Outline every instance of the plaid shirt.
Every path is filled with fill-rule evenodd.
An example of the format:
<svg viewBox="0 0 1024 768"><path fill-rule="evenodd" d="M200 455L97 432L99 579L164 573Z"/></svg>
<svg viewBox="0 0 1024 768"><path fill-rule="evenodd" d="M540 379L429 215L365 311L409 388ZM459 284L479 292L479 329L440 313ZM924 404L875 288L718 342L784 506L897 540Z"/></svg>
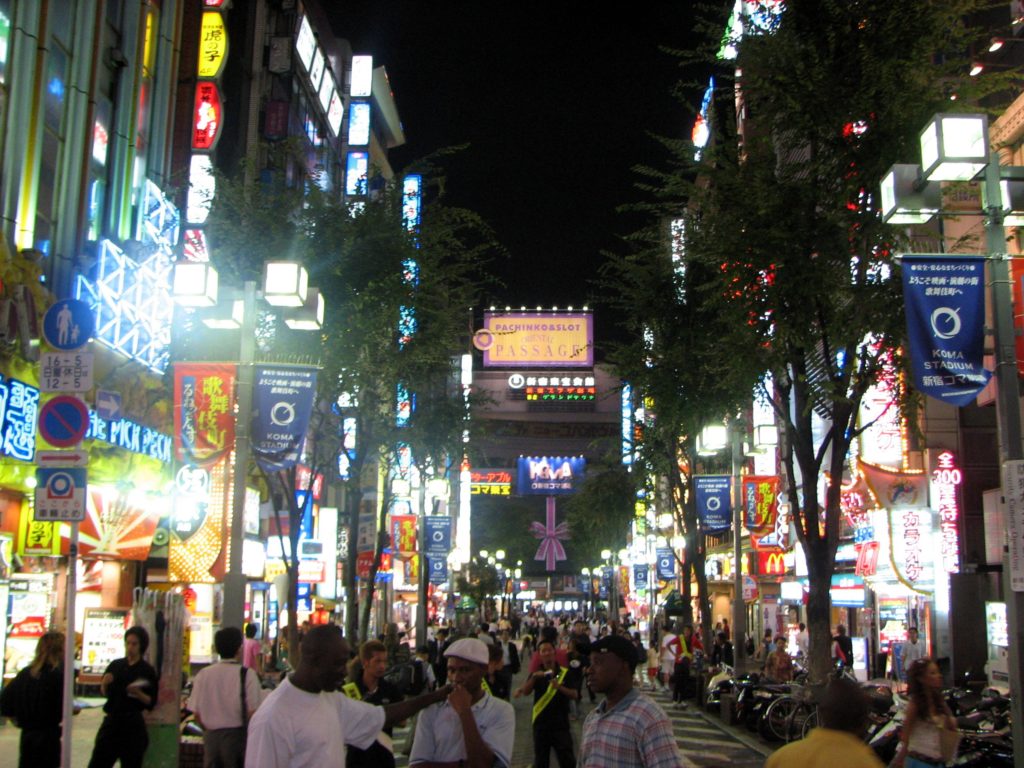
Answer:
<svg viewBox="0 0 1024 768"><path fill-rule="evenodd" d="M685 764L678 749L671 722L663 710L650 698L640 695L636 689L631 689L624 698L609 710L606 699L589 714L584 724L578 764L579 768L679 768Z"/></svg>

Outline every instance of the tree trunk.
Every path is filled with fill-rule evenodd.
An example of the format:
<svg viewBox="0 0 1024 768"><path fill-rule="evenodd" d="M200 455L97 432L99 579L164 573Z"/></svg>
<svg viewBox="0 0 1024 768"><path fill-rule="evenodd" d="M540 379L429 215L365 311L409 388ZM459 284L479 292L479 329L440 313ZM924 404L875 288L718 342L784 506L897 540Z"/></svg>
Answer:
<svg viewBox="0 0 1024 768"><path fill-rule="evenodd" d="M825 543L822 539L818 545L807 549L806 556L808 569L809 589L807 609L807 620L809 636L809 670L812 681L824 682L832 668L831 653L830 589L832 574L834 567L828 555Z"/></svg>
<svg viewBox="0 0 1024 768"><path fill-rule="evenodd" d="M356 575L358 556L359 517L361 500L358 475L346 482L346 490L345 499L348 518L348 547L343 572L343 582L346 593L345 630L345 636L354 642L358 635L358 583Z"/></svg>

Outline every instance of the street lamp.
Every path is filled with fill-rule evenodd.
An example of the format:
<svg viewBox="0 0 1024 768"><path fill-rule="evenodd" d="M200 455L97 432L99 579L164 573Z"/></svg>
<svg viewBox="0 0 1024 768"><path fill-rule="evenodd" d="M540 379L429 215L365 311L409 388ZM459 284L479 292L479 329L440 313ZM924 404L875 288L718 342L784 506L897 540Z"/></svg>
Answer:
<svg viewBox="0 0 1024 768"><path fill-rule="evenodd" d="M922 164L920 188L925 182L970 181L982 176L983 210L985 218L986 248L992 283L992 311L994 331L997 422L1004 498L1013 498L1007 478L1008 467L1024 458L1021 440L1021 412L1013 320L1012 285L1009 256L1005 250L1006 243L1004 225L1008 212L1016 209L1010 187L1019 187L1024 175L1024 168L1000 165L998 155L991 156L987 117L982 114L936 114L920 135ZM1021 661L1021 645L1024 641L1020 620L1024 614L1024 594L1013 590L1009 553L1005 552L1003 562L1003 580L1009 635L1008 661L1012 708L1012 735L1018 744L1024 743L1024 715ZM1016 767L1024 767L1024 750L1017 749L1014 758ZM883 205L883 218L891 223L901 223L890 219Z"/></svg>
<svg viewBox="0 0 1024 768"><path fill-rule="evenodd" d="M237 382L237 412L231 510L227 564L224 582L223 626L243 626L246 578L242 569L242 556L244 545L244 511L247 470L250 458L250 424L253 408L253 367L255 356L257 285L255 281L245 281L241 295L218 305L219 282L216 270L207 262L180 262L175 265L172 279L174 301L185 307L210 309L212 313L201 319L210 328L240 329ZM305 269L291 262L269 262L265 264L262 298L273 305L293 308L284 320L291 328L316 329L322 325L324 308L322 296L314 289L309 289Z"/></svg>

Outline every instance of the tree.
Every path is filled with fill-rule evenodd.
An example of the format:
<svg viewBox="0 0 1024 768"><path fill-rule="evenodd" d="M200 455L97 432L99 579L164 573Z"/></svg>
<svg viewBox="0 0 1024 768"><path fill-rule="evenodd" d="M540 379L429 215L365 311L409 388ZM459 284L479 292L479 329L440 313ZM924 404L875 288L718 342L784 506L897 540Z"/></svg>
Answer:
<svg viewBox="0 0 1024 768"><path fill-rule="evenodd" d="M870 0L854 3L797 0L777 5L761 29L749 23L733 70L721 74L730 98L736 88L744 103L746 130L739 136L728 119L718 121L717 140L694 170L701 182L687 184L687 264L702 264L709 281L698 290L699 301L723 319L725 331L713 363L721 365L738 353L774 376L774 401L782 434L781 461L797 534L807 557L809 576L808 620L813 675L822 679L830 660L829 590L839 538L840 486L852 441L863 426L857 422L860 401L890 361L902 362L899 351L903 336L902 300L892 254L901 234L882 223L872 202L880 179L892 163L915 155L911 144L931 113L970 101L966 54L972 34L964 19L979 4L967 1L907 4ZM743 72L738 82L729 81L734 72Z"/></svg>

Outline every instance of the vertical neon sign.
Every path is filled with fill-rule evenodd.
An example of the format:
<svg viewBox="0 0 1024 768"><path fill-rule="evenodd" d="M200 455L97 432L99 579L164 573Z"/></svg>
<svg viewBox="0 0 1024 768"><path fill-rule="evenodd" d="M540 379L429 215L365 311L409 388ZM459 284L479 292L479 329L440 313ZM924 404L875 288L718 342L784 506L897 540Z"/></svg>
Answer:
<svg viewBox="0 0 1024 768"><path fill-rule="evenodd" d="M948 573L959 573L960 546L958 529L959 507L957 496L957 488L962 482L962 472L957 464L955 455L949 451L942 451L937 458L937 467L932 474L932 483L935 505L939 515L939 526L941 546L942 569Z"/></svg>

